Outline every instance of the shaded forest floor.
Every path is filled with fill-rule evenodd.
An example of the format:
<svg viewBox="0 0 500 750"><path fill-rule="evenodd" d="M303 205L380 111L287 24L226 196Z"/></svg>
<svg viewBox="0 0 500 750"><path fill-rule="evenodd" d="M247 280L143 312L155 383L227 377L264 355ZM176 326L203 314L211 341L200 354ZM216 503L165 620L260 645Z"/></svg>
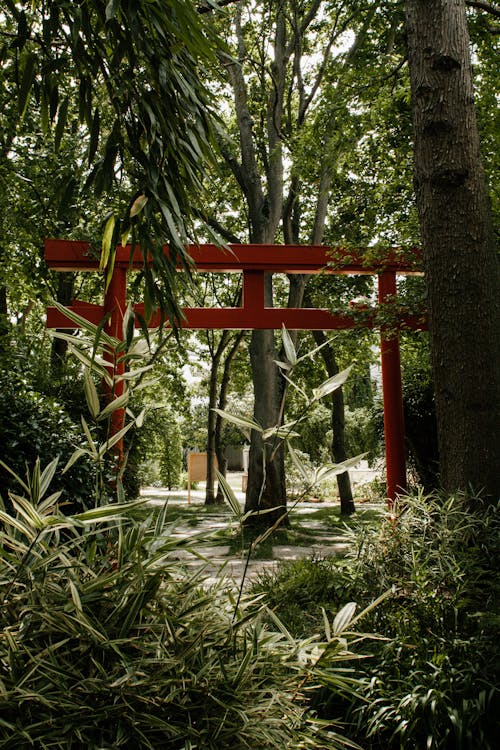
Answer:
<svg viewBox="0 0 500 750"><path fill-rule="evenodd" d="M190 549L181 553L187 569L199 570L210 582L222 576L240 583L247 561L249 547L256 535L254 530L240 528L238 521L227 504L205 506L205 483L198 483L196 490L191 490L191 501L188 505L188 490L183 491L152 487L144 487L140 494L155 506L167 504L167 518L173 525L173 534L191 542ZM290 513L290 528L277 530L254 550L248 563L247 580L254 580L262 571L274 568L279 562L308 557L316 559L344 555L349 547L349 536L351 529L379 524L387 511L383 501L366 500L361 493L356 502L356 513L351 517L341 516L339 501L309 502L289 503ZM244 494L241 490L241 473L231 473L228 478L242 509L244 502Z"/></svg>

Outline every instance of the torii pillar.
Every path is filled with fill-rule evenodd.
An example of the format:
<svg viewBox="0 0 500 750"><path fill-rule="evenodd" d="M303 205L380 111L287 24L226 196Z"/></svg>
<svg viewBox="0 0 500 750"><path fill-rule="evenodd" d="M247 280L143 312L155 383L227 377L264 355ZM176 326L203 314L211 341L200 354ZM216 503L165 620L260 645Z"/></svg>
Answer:
<svg viewBox="0 0 500 750"><path fill-rule="evenodd" d="M404 492L406 488L406 472L405 439L399 333L398 331L382 326L380 335L383 404L384 408L384 431L386 454L387 495L389 500L390 511L398 493ZM397 296L396 272L387 270L378 274L378 300L381 307Z"/></svg>

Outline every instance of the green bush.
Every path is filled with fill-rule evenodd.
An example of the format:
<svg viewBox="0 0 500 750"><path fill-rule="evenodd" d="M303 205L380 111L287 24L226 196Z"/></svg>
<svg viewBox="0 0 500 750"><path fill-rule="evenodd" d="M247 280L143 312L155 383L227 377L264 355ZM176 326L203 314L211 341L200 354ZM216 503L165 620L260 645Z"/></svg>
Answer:
<svg viewBox="0 0 500 750"><path fill-rule="evenodd" d="M166 520L166 509L149 513L144 502L95 508L68 518L56 511L57 495L45 497L56 465L54 461L41 473L38 463L25 486L26 497L11 496L14 514L1 511L0 586L2 637L0 641L1 692L0 705L0 748L112 748L180 750L197 747L206 750L306 750L346 747L330 721L326 727L314 722L303 688L311 678L306 665L311 662L312 644L293 641L275 617L278 630L267 627L261 602L243 597L237 606L227 582L207 589L199 575L189 575L179 562L179 553L187 548ZM319 654L346 651L340 638L332 637ZM351 608L335 625L340 634L349 622ZM342 670L338 670L338 686L343 686Z"/></svg>
<svg viewBox="0 0 500 750"><path fill-rule="evenodd" d="M49 463L54 457L59 456L62 466L69 459L80 439L81 430L68 415L63 407L55 400L33 389L18 374L2 370L0 374L0 443L2 450L0 458L19 475L24 475L26 465L32 466L38 456L43 464ZM68 513L93 503L95 474L89 461L81 461L59 478L62 494L60 502L64 503ZM13 486L11 476L0 466L0 493L4 502L8 504L8 490Z"/></svg>
<svg viewBox="0 0 500 750"><path fill-rule="evenodd" d="M138 462L139 480L141 484L160 484L170 489L179 486L181 480L182 460L182 440L179 426L176 419L169 408L149 410L143 427L137 435L137 447L135 454Z"/></svg>
<svg viewBox="0 0 500 750"><path fill-rule="evenodd" d="M363 682L354 699L345 700L328 687L327 669L317 680L325 686L316 694L314 705L323 718L345 717L351 736L367 749L492 750L500 745L498 718L500 707L500 648L498 639L500 584L496 573L500 556L500 517L497 509L459 496L450 497L417 495L409 498L396 523L387 522L381 532L364 528L352 534L351 560L301 561L278 569L277 575L262 578L256 590L268 592L269 603L292 631L304 635L315 630L320 622L310 614L321 605L328 612L337 610L340 602L353 600L366 605L385 590L393 589L393 596L372 611L363 622L366 631L379 633L383 638L372 642L370 659L359 661L356 675Z"/></svg>

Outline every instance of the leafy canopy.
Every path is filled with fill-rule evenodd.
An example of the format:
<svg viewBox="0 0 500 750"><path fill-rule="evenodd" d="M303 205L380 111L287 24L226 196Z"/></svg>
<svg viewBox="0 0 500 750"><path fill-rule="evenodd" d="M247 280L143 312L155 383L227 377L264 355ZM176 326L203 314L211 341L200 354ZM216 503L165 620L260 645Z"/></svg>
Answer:
<svg viewBox="0 0 500 750"><path fill-rule="evenodd" d="M88 142L86 188L92 188L96 197L123 190L123 199L115 214L107 219L103 235L103 264L112 267L115 243L131 239L154 258L153 269L143 266L146 279L146 313L158 306L173 319L179 315L174 292L176 285L175 262L179 258L186 269L191 265L183 244L194 235L193 195L199 200L204 163L211 157L211 96L199 77L200 68L213 62L214 37L203 27L194 4L182 1L92 0L45 0L23 5L7 0L3 13L4 43L1 56L14 77L20 130L29 105L35 100L44 134L53 127L56 151L67 128L76 128ZM172 250L170 259L165 258L160 248L167 242ZM77 110L78 124L72 120Z"/></svg>

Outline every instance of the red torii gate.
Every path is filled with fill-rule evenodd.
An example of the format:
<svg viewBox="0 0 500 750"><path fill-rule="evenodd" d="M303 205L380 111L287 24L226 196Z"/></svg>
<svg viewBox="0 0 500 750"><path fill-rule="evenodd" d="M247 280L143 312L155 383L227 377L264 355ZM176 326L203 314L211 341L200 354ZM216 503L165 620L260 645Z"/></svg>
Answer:
<svg viewBox="0 0 500 750"><path fill-rule="evenodd" d="M239 272L243 274L242 306L235 308L183 308L184 320L180 322L180 327L194 329L281 329L283 325L290 330L329 330L348 329L360 326L374 328L376 324L376 309L364 308L362 324L351 314L333 314L328 309L306 308L267 308L264 301L264 273L276 273L378 275L378 300L380 305L395 301L397 295L396 274L420 274L420 252L416 247L404 254L407 259L401 259L397 250L388 249L373 262L366 261L358 251L338 247L287 245L231 245L227 247L206 244L189 246L188 252L199 272ZM398 493L406 488L406 469L399 336L392 327L388 330L381 325L381 355L388 500L391 507ZM97 325L108 315L107 333L121 340L123 318L127 305L126 292L127 272L144 268L144 261L140 248L117 247L113 273L102 306L74 301L70 309ZM87 242L47 239L45 243L45 259L49 267L61 271L98 271L99 260ZM55 307L48 307L46 326L52 328L75 329L75 324ZM426 321L417 316L400 315L398 325L417 330L426 329ZM157 327L162 323L160 314L156 312L148 323L149 327ZM133 309L143 316L144 304L136 304Z"/></svg>

